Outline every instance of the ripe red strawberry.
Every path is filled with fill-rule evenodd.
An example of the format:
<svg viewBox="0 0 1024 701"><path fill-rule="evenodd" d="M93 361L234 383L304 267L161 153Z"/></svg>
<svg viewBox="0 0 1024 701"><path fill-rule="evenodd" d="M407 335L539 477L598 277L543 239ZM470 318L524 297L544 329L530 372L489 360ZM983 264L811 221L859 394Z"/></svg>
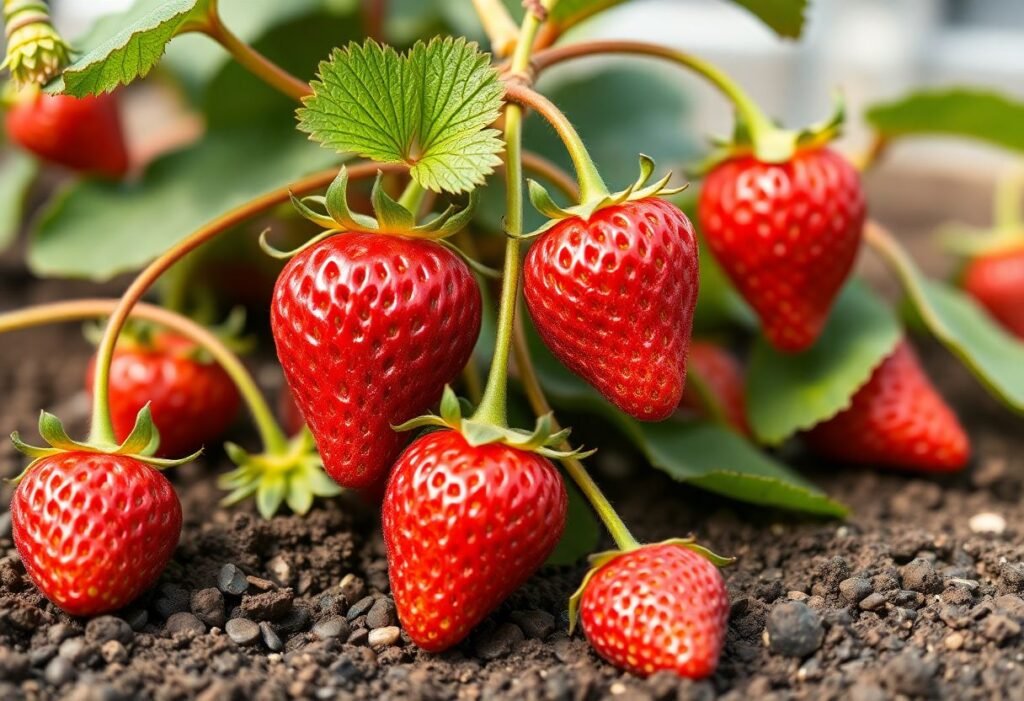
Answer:
<svg viewBox="0 0 1024 701"><path fill-rule="evenodd" d="M149 343L121 342L116 349L110 372L110 410L117 440L122 441L132 432L138 412L149 402L153 420L161 435L158 455L165 457L178 457L192 453L222 435L230 425L239 410L240 398L237 389L227 373L216 363L195 359L195 346L191 341L171 333L157 332ZM89 365L86 380L88 392L93 390L94 357Z"/></svg>
<svg viewBox="0 0 1024 701"><path fill-rule="evenodd" d="M997 320L1009 331L1020 338L1024 338L1024 247L1016 247L979 255L972 260L965 269L962 284L964 290L978 301Z"/></svg>
<svg viewBox="0 0 1024 701"><path fill-rule="evenodd" d="M130 603L157 580L176 548L183 522L179 500L168 480L157 470L129 456L84 452L67 452L40 459L19 482L11 503L13 539L29 576L45 596L70 615L91 616L119 609Z"/></svg>
<svg viewBox="0 0 1024 701"><path fill-rule="evenodd" d="M811 347L819 336L835 297L848 276L859 248L866 209L858 173L846 159L826 147L800 149L787 163L763 163L752 156L742 156L721 163L708 174L699 200L699 220L709 247L740 292L761 318L767 339L781 351L798 352Z"/></svg>
<svg viewBox="0 0 1024 701"><path fill-rule="evenodd" d="M705 678L715 671L724 642L729 611L729 600L724 580L717 567L702 555L679 545L666 543L648 545L618 555L600 567L584 586L580 607L580 617L585 635L598 654L616 666L642 676L665 670L694 679Z"/></svg>
<svg viewBox="0 0 1024 701"><path fill-rule="evenodd" d="M747 418L743 371L736 359L725 349L713 343L695 340L690 346L688 359L689 373L681 406L687 407L702 415L709 414L709 402L713 405L712 412L721 412L721 419L744 435L751 434ZM702 390L709 394L706 398L702 396ZM699 390L695 383L702 383Z"/></svg>
<svg viewBox="0 0 1024 701"><path fill-rule="evenodd" d="M853 396L851 406L805 433L807 444L818 454L846 462L929 471L954 471L965 467L970 455L969 439L954 414L925 375L912 348L904 340L893 353L876 368L868 382Z"/></svg>
<svg viewBox="0 0 1024 701"><path fill-rule="evenodd" d="M479 287L465 263L448 249L431 241L377 234L348 233L330 237L294 257L281 273L274 291L271 319L278 356L294 398L316 440L328 474L343 487L367 487L381 480L407 440L391 427L423 413L441 397L444 386L458 375L469 359L480 329L481 303Z"/></svg>
<svg viewBox="0 0 1024 701"><path fill-rule="evenodd" d="M442 430L419 437L399 458L389 480L382 508L383 533L387 549L391 587L402 626L417 645L430 652L442 651L458 643L485 617L533 574L551 553L564 530L568 499L560 474L547 458L497 443L473 447L455 430Z"/></svg>
<svg viewBox="0 0 1024 701"><path fill-rule="evenodd" d="M637 419L655 421L668 417L678 406L685 386L686 359L698 289L697 247L692 226L681 210L659 198L646 198L600 209L586 221L578 216L561 221L542 235L530 248L524 268L524 291L529 311L542 338L562 363L595 387L614 404Z"/></svg>
<svg viewBox="0 0 1024 701"><path fill-rule="evenodd" d="M123 176L129 168L129 159L122 131L116 95L110 94L77 98L67 95L52 95L36 92L22 96L6 115L6 130L11 140L45 160L76 170L94 173L116 178Z"/></svg>

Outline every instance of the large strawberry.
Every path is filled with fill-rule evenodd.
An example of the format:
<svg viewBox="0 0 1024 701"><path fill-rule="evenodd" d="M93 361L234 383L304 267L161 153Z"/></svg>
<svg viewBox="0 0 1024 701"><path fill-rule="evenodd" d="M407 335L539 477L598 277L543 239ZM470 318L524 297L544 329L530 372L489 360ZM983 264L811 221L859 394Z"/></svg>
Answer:
<svg viewBox="0 0 1024 701"><path fill-rule="evenodd" d="M816 426L805 434L806 443L818 454L846 462L928 471L954 471L964 467L970 456L969 438L953 413L924 373L912 348L904 341L874 371L868 382L855 393L849 407L830 419Z"/></svg>
<svg viewBox="0 0 1024 701"><path fill-rule="evenodd" d="M654 196L600 208L588 217L575 216L561 220L541 235L528 252L524 268L524 292L528 308L540 335L558 359L624 411L638 419L652 421L664 419L676 409L684 392L687 354L698 290L697 244L691 223L677 207Z"/></svg>
<svg viewBox="0 0 1024 701"><path fill-rule="evenodd" d="M688 360L689 369L686 388L680 405L710 418L720 419L745 435L749 435L750 430L747 418L743 371L736 359L727 350L716 344L705 341L694 341L690 346Z"/></svg>
<svg viewBox="0 0 1024 701"><path fill-rule="evenodd" d="M470 358L480 327L481 303L479 288L465 263L452 251L433 241L377 233L347 233L329 237L298 253L283 270L276 285L272 305L272 330L287 382L319 448L328 474L344 487L367 487L381 480L406 440L391 427L421 413L437 401L446 383L455 378Z"/></svg>
<svg viewBox="0 0 1024 701"><path fill-rule="evenodd" d="M391 587L402 626L416 644L428 651L442 651L458 643L546 560L560 539L566 521L567 495L560 475L551 462L543 456L500 443L472 446L460 432L446 429L424 435L412 443L396 462L389 480L382 508L383 533L387 549Z"/></svg>
<svg viewBox="0 0 1024 701"><path fill-rule="evenodd" d="M842 156L823 146L804 146L782 162L765 162L752 155L742 155L722 162L707 175L699 200L699 221L711 251L763 323L765 336L777 349L797 353L813 345L821 331L835 297L848 276L859 248L865 216L865 201L856 169Z"/></svg>
<svg viewBox="0 0 1024 701"><path fill-rule="evenodd" d="M970 261L963 272L962 284L965 291L973 297L997 320L1008 330L1020 338L1024 338L1024 246L1014 246L979 255Z"/></svg>
<svg viewBox="0 0 1024 701"><path fill-rule="evenodd" d="M585 635L598 654L615 665L638 675L647 676L659 671L669 671L695 680L706 677L715 671L724 642L729 611L729 600L724 580L717 567L704 555L679 542L669 541L596 557L596 566L573 601L573 624L577 604Z"/></svg>
<svg viewBox="0 0 1024 701"><path fill-rule="evenodd" d="M11 140L45 160L73 169L117 178L123 176L129 168L129 159L122 131L116 94L106 94L78 98L67 95L51 95L35 91L28 91L21 95L6 115L6 130Z"/></svg>
<svg viewBox="0 0 1024 701"><path fill-rule="evenodd" d="M124 440L132 430L140 410L148 404L161 437L159 455L173 456L191 453L222 435L236 416L240 403L239 394L232 380L218 364L198 358L195 343L169 332L155 332L150 338L120 342L113 358L109 379L109 406L117 440ZM90 363L86 379L87 389L92 392L94 358Z"/></svg>

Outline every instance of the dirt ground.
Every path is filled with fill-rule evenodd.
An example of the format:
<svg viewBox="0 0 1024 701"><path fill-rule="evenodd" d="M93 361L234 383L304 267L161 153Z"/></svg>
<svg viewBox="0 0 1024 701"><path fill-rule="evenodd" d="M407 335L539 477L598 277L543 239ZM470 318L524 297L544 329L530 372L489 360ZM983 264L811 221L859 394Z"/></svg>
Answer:
<svg viewBox="0 0 1024 701"><path fill-rule="evenodd" d="M1024 697L1024 510L1024 461L1018 420L993 403L942 349L918 342L924 361L972 434L976 456L968 472L942 480L824 465L789 455L815 483L854 509L847 522L801 518L717 499L680 485L612 449L592 459L598 477L641 539L658 540L694 532L704 544L739 561L725 572L732 601L728 638L719 672L710 680L694 684L663 673L645 681L623 674L593 655L582 635L565 633L565 602L583 572L581 568L543 570L457 649L441 655L421 653L397 630L379 529L371 509L354 497L318 505L308 518L283 516L264 523L250 508L221 509L212 476L228 466L217 456L172 472L187 517L178 552L157 587L129 610L90 622L67 617L40 596L28 580L10 539L10 518L0 506L0 699L240 699L546 699L571 701L610 698L668 701L674 699L1018 699ZM0 429L33 435L38 409L48 408L81 430L88 408L80 387L89 348L73 325L0 338ZM0 266L0 308L97 293L95 286L32 282L9 261ZM4 441L0 446L0 475L12 476L22 461ZM911 212L918 229L926 230L933 222ZM257 374L271 383L276 376L270 364ZM967 194L967 199L984 208L984 196ZM901 197L902 213L916 201Z"/></svg>

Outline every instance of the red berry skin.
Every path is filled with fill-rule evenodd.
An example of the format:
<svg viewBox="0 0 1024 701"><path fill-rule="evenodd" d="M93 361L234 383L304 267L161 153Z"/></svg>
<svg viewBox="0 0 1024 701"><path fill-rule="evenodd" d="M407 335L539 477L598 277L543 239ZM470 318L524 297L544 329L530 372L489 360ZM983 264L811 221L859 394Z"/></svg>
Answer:
<svg viewBox="0 0 1024 701"><path fill-rule="evenodd" d="M121 178L128 170L130 164L119 115L117 98L113 93L77 98L67 95L37 94L21 98L6 114L6 130L11 140L45 160L78 171L94 173L113 178Z"/></svg>
<svg viewBox="0 0 1024 701"><path fill-rule="evenodd" d="M964 272L962 285L965 291L974 298L999 322L1009 331L1020 338L1024 338L1024 246L981 255L973 259L967 266Z"/></svg>
<svg viewBox="0 0 1024 701"><path fill-rule="evenodd" d="M616 666L644 677L659 671L669 671L695 680L714 674L724 643L729 612L729 601L725 582L717 567L704 557L684 547L668 544L655 544L621 554L602 566L587 583L580 604L580 618L586 637L599 655Z"/></svg>
<svg viewBox="0 0 1024 701"><path fill-rule="evenodd" d="M736 157L715 167L706 178L699 200L699 222L711 251L763 323L765 336L774 347L785 352L800 352L812 346L818 338L836 296L849 274L859 249L866 212L865 200L857 171L845 158L826 147L800 149L789 162L775 164L763 163L751 156Z"/></svg>
<svg viewBox="0 0 1024 701"><path fill-rule="evenodd" d="M153 421L160 433L161 440L158 453L161 457L178 458L188 455L217 439L226 431L238 413L240 398L237 388L224 370L215 362L203 362L191 356L196 347L191 341L169 333L157 333L149 345L121 344L115 351L111 366L109 404L116 437L121 442L131 433L140 410L149 402ZM93 391L95 356L90 362L86 377L86 386L89 392Z"/></svg>
<svg viewBox="0 0 1024 701"><path fill-rule="evenodd" d="M535 326L552 353L569 369L587 381L616 406L639 420L656 421L667 418L678 406L685 387L686 359L698 290L698 254L693 226L677 207L654 197L599 209L587 222L578 217L563 220L541 236L529 249L524 268L524 295Z"/></svg>
<svg viewBox="0 0 1024 701"><path fill-rule="evenodd" d="M362 488L381 482L409 437L394 431L392 427L427 411L469 360L482 323L480 289L465 263L451 251L434 242L387 235L348 233L329 238L294 257L281 273L275 288L271 312L272 331L287 382L317 443L328 474L343 487Z"/></svg>
<svg viewBox="0 0 1024 701"><path fill-rule="evenodd" d="M904 341L873 373L868 382L853 396L851 406L830 419L812 428L804 437L809 447L820 455L845 462L933 472L947 472L963 469L970 457L970 441L954 413L941 397L923 371L910 345Z"/></svg>
<svg viewBox="0 0 1024 701"><path fill-rule="evenodd" d="M471 447L462 435L449 429L425 434L410 445L396 463L388 483L382 508L383 532L388 555L391 589L402 626L416 644L430 652L440 652L460 642L467 634L539 568L557 545L565 526L567 506L566 489L556 468L544 457L499 444Z"/></svg>
<svg viewBox="0 0 1024 701"><path fill-rule="evenodd" d="M85 452L70 452L44 458L25 475L15 490L11 505L13 539L29 576L42 593L65 612L77 616L94 616L124 607L155 583L175 551L183 523L180 503L169 481L159 471L131 457Z"/></svg>
<svg viewBox="0 0 1024 701"><path fill-rule="evenodd" d="M718 345L704 341L695 341L690 345L688 361L690 375L681 405L703 415L707 412L704 402L691 382L695 375L702 381L712 396L712 400L721 410L727 423L743 435L750 435L751 431L747 419L744 376L740 364L730 352Z"/></svg>

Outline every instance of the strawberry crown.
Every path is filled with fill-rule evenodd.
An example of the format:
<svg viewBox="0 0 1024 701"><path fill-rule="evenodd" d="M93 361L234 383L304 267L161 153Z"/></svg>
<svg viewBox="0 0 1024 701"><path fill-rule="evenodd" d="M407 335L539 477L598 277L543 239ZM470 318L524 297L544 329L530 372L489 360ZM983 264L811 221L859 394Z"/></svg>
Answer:
<svg viewBox="0 0 1024 701"><path fill-rule="evenodd" d="M672 174L668 173L652 184L648 185L656 166L653 159L642 153L639 157L640 171L639 178L626 189L616 193L607 194L571 207L561 207L554 202L549 192L535 180L527 179L531 204L549 220L539 228L520 237L526 239L539 236L563 220L578 217L587 220L600 209L650 197L675 195L686 189L688 184L673 189L667 186Z"/></svg>
<svg viewBox="0 0 1024 701"><path fill-rule="evenodd" d="M202 449L184 458L178 459L168 459L153 457L160 444L159 431L153 422L148 402L138 413L134 428L120 445L108 445L97 442L76 442L68 436L60 419L45 411L41 412L38 431L48 447L39 447L28 445L21 440L18 432L11 433L11 440L17 450L33 460L14 481L19 480L42 460L62 453L81 452L125 456L137 460L157 469L164 469L181 465L194 460L202 453Z"/></svg>
<svg viewBox="0 0 1024 701"><path fill-rule="evenodd" d="M19 88L32 85L42 86L58 75L70 61L70 48L52 25L47 4L39 0L8 0L4 5L5 32L7 37L7 52L0 69L9 68L14 85Z"/></svg>
<svg viewBox="0 0 1024 701"><path fill-rule="evenodd" d="M572 634L577 623L580 601L585 590L593 576L606 565L617 558L635 550L660 545L674 545L691 550L699 555L708 559L711 563L720 568L728 566L735 562L735 558L729 558L718 555L697 543L693 537L671 539L657 543L638 545L632 549L607 551L593 554L589 558L590 567L579 587L570 598L568 610L569 618L569 634Z"/></svg>
<svg viewBox="0 0 1024 701"><path fill-rule="evenodd" d="M462 434L470 445L474 447L497 443L528 452L533 452L552 459L576 458L581 459L589 456L597 451L561 450L555 448L569 437L570 429L554 431L552 413L539 416L532 432L463 418L464 411L468 412L470 407L457 397L451 387L446 385L441 402L439 415L429 414L414 418L392 428L397 431L407 431L425 427L439 427L452 429Z"/></svg>

